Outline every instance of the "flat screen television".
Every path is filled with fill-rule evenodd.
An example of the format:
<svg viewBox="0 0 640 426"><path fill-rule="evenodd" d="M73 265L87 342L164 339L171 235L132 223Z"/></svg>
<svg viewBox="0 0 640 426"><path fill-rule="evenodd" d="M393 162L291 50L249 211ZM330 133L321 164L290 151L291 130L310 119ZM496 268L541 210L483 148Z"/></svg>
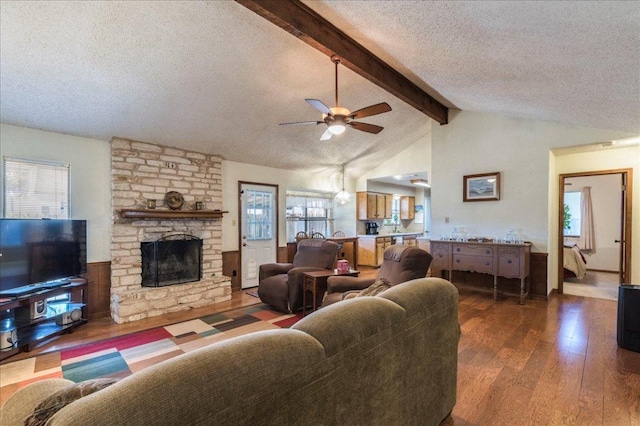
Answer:
<svg viewBox="0 0 640 426"><path fill-rule="evenodd" d="M86 220L12 219L0 219L0 296L19 296L23 294L67 284L70 278L86 273Z"/></svg>

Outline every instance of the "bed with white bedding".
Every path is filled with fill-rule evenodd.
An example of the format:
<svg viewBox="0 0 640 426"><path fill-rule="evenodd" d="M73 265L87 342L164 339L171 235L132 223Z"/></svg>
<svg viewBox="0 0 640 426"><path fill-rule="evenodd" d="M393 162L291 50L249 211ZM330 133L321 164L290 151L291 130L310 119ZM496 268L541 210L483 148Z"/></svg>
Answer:
<svg viewBox="0 0 640 426"><path fill-rule="evenodd" d="M575 244L571 246L564 246L563 259L564 274L565 278L574 277L580 279L584 278L586 271L586 260L579 247Z"/></svg>

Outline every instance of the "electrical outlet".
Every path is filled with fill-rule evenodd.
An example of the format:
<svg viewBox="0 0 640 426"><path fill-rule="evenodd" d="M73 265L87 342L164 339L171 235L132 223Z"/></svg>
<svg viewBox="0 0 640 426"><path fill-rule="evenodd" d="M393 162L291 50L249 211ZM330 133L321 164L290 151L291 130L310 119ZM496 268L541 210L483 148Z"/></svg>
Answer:
<svg viewBox="0 0 640 426"><path fill-rule="evenodd" d="M450 218L448 217L449 216L445 217L445 223L449 223L450 222Z"/></svg>

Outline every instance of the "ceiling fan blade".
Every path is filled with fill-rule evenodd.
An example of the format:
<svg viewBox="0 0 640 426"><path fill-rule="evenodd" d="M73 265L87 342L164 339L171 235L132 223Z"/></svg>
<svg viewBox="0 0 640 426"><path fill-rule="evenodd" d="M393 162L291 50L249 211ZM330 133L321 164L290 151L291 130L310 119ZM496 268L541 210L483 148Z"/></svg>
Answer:
<svg viewBox="0 0 640 426"><path fill-rule="evenodd" d="M357 118L361 118L375 115L391 111L391 107L385 102L373 105L358 110L352 113L350 117L355 119Z"/></svg>
<svg viewBox="0 0 640 426"><path fill-rule="evenodd" d="M383 128L383 127L367 123L357 122L350 122L346 125L358 130L370 133L377 134L384 129Z"/></svg>
<svg viewBox="0 0 640 426"><path fill-rule="evenodd" d="M279 125L294 125L313 124L322 124L325 122L323 121L301 121L299 122L291 122L279 123Z"/></svg>
<svg viewBox="0 0 640 426"><path fill-rule="evenodd" d="M320 138L320 141L325 141L331 139L332 135L333 135L328 128L322 135Z"/></svg>
<svg viewBox="0 0 640 426"><path fill-rule="evenodd" d="M323 113L328 115L332 115L331 111L330 110L322 101L315 99L305 99L305 101L318 110Z"/></svg>

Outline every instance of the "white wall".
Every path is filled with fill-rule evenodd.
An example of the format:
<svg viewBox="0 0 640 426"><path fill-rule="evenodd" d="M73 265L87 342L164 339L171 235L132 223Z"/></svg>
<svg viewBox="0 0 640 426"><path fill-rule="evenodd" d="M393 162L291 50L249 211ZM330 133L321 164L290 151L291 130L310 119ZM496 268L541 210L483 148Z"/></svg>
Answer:
<svg viewBox="0 0 640 426"><path fill-rule="evenodd" d="M550 148L581 145L631 136L625 133L569 126L548 122L521 119L503 116L461 111L451 113L450 124L432 128L432 235L437 236L451 232L454 227L462 227L470 234L481 236L505 236L510 229L515 229L520 236L533 243L533 252L549 252L549 263L548 276L550 287L555 286L557 258L553 259L556 249L549 231L552 227L550 199L553 187L550 183ZM500 201L462 202L463 176L487 172L500 172L502 181ZM445 223L445 217L450 217L450 223Z"/></svg>
<svg viewBox="0 0 640 426"><path fill-rule="evenodd" d="M366 179L404 173L428 171L432 185L432 235L450 232L453 226L462 226L478 235L504 235L513 227L525 238L534 243L534 251L549 253L549 289L557 287L557 275L558 175L564 173L633 167L635 191L633 205L633 253L632 276L637 282L640 278L640 155L638 147L599 152L595 154L576 154L557 157L549 151L557 147L581 145L631 136L621 133L469 112L452 112L449 125L433 127L422 139L359 179L356 183L346 180L345 187L354 196L356 184L361 190L366 190ZM110 261L110 155L108 142L0 124L0 155L70 162L71 168L72 214L74 218L88 219L89 228L89 262ZM286 191L308 189L335 193L340 189L342 176L340 166L323 174L284 170L227 161L222 161L223 208L230 212L223 217L223 251L238 250L238 181L279 184L280 205L284 207ZM503 179L501 201L462 203L462 175L500 171ZM346 206L337 208L335 212L336 228L341 227L347 235L356 235L355 195ZM279 226L281 247L286 243L285 217L281 214ZM451 217L451 223L444 224L444 216Z"/></svg>
<svg viewBox="0 0 640 426"><path fill-rule="evenodd" d="M554 177L553 185L550 186L551 211L558 212L559 175L564 174L632 168L633 172L632 180L633 196L631 205L632 219L631 279L630 283L637 283L640 278L640 146L593 152L587 152L555 156L555 168L552 172ZM557 229L559 219L558 215L552 214L550 219L553 221L551 229ZM558 241L556 233L552 231L551 236L552 241L551 248L557 247ZM552 252L556 260L553 265L557 265L557 254L554 249L550 254L551 258ZM553 288L557 288L557 279L553 279ZM555 269L551 277L557 275Z"/></svg>
<svg viewBox="0 0 640 426"><path fill-rule="evenodd" d="M342 182L342 171L340 166L333 171L328 171L324 173L313 173L302 171L292 171L229 161L222 161L223 198L223 209L229 212L223 216L223 251L234 251L239 249L238 242L238 222L239 218L238 211L239 205L238 182L241 181L264 184L279 185L279 246L286 246L286 218L284 212L287 190L308 190L330 192L334 194L341 190ZM334 228L344 231L347 236L356 236L355 223L355 195L353 189L353 183L345 179L345 188L352 196L349 203L334 208Z"/></svg>
<svg viewBox="0 0 640 426"><path fill-rule="evenodd" d="M426 172L431 176L431 162L432 154L431 147L432 143L431 138L431 120L425 116L425 136L414 143L380 165L357 179L356 186L356 191L367 191L367 180L381 177L385 177L403 174Z"/></svg>
<svg viewBox="0 0 640 426"><path fill-rule="evenodd" d="M610 175L603 175L568 178L564 182L572 184L565 187L565 192L579 192L585 187L590 187L594 225L594 232L595 250L585 253L588 269L608 271L619 271L619 256L620 244L614 240L620 240L621 204L621 174L612 174ZM579 245L579 237L565 237L565 242L572 242Z"/></svg>
<svg viewBox="0 0 640 426"><path fill-rule="evenodd" d="M110 261L111 220L110 163L110 147L108 142L98 140L73 136L4 124L0 124L0 156L70 163L70 211L72 219L87 219L88 262ZM0 169L0 175L4 180L4 171ZM3 213L2 201L0 198L0 208Z"/></svg>

